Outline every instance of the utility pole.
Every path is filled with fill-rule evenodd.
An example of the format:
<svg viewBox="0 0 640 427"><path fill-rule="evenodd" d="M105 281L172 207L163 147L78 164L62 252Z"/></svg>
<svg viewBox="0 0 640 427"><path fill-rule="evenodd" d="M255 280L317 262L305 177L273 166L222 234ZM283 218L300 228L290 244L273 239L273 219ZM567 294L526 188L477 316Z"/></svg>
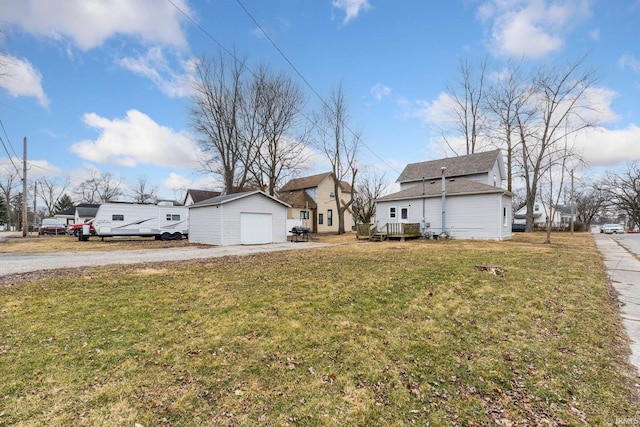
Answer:
<svg viewBox="0 0 640 427"><path fill-rule="evenodd" d="M571 235L575 234L574 233L574 171L575 170L571 169L571 187L570 204L571 218L570 227Z"/></svg>
<svg viewBox="0 0 640 427"><path fill-rule="evenodd" d="M34 181L34 190L33 209L33 218L34 226L37 222L37 218L36 216L37 208L37 181Z"/></svg>
<svg viewBox="0 0 640 427"><path fill-rule="evenodd" d="M22 216L22 236L25 237L27 236L28 223L27 212L27 139L28 138L24 137L23 142L23 200L22 205L23 209Z"/></svg>

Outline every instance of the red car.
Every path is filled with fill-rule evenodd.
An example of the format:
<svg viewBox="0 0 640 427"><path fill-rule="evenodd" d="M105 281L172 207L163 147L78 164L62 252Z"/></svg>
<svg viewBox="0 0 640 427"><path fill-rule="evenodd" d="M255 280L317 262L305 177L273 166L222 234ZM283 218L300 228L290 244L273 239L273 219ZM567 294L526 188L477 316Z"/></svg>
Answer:
<svg viewBox="0 0 640 427"><path fill-rule="evenodd" d="M42 223L39 228L38 233L40 235L48 234L51 235L65 235L67 231L65 226L60 220L53 218L47 218L42 221Z"/></svg>
<svg viewBox="0 0 640 427"><path fill-rule="evenodd" d="M78 235L82 230L83 225L89 225L90 229L90 235L96 235L96 231L93 225L93 219L85 223L80 223L74 224L69 227L69 234L73 234L76 238Z"/></svg>

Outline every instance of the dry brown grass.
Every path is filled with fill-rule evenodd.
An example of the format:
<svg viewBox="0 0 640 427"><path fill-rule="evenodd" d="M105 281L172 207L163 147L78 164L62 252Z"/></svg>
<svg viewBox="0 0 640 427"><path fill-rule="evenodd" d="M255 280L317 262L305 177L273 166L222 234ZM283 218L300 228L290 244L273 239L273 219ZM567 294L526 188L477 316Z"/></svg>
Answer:
<svg viewBox="0 0 640 427"><path fill-rule="evenodd" d="M543 244L544 235L519 235L509 242L453 241L357 242L354 236L327 236L336 246L313 251L286 252L206 260L94 269L83 275L65 275L0 289L0 425L158 425L373 426L433 425L442 426L503 425L519 426L606 425L640 419L632 372L625 359L629 349L598 252L590 235L553 235L552 244ZM504 278L475 268L479 263L501 266Z"/></svg>

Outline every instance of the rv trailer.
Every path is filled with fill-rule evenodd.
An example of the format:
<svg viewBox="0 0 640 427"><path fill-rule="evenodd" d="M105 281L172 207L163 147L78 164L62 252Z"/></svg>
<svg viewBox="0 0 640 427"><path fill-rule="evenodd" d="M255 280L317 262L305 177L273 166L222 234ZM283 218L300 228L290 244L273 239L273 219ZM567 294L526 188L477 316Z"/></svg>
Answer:
<svg viewBox="0 0 640 427"><path fill-rule="evenodd" d="M142 204L118 202L110 202L100 205L93 223L97 236L103 237L130 236L154 237L158 240L179 240L188 235L188 217L189 211L187 207L168 201L163 201L156 204ZM84 241L88 240L89 236L81 233L78 240Z"/></svg>

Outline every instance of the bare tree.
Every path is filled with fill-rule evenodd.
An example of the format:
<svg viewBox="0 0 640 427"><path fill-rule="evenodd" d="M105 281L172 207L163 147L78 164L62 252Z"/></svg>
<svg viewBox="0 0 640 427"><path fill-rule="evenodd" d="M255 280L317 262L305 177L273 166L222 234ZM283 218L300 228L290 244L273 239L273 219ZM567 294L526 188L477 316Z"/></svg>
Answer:
<svg viewBox="0 0 640 427"><path fill-rule="evenodd" d="M523 118L529 114L525 111L530 93L520 70L520 64L514 67L510 65L503 73L499 73L494 84L487 91L485 107L491 123L491 140L496 146L504 151L506 157L507 191L513 191L514 170L518 161L517 154L520 147L517 135L518 116Z"/></svg>
<svg viewBox="0 0 640 427"><path fill-rule="evenodd" d="M158 200L158 187L149 185L147 177L143 176L139 176L137 180L137 186L132 189L132 194L131 198L134 203L156 203Z"/></svg>
<svg viewBox="0 0 640 427"><path fill-rule="evenodd" d="M52 216L56 213L55 208L56 204L62 195L66 193L70 183L68 178L50 177L43 177L37 181L36 188L36 195L43 200L47 211L47 216Z"/></svg>
<svg viewBox="0 0 640 427"><path fill-rule="evenodd" d="M7 167L5 172L3 174L2 180L0 180L0 189L2 192L7 203L8 219L8 223L15 225L17 219L12 208L13 196L13 192L15 188L19 185L20 177L19 173L16 169L12 169Z"/></svg>
<svg viewBox="0 0 640 427"><path fill-rule="evenodd" d="M595 81L594 73L590 71L582 72L580 68L585 59L580 59L563 70L549 69L539 69L533 80L532 91L528 98L531 110L516 114L517 129L521 148L521 165L526 188L527 223L527 231L531 231L533 224L534 203L539 191L539 186L543 177L550 169L567 162L566 156L575 156L576 152L568 149L567 143L573 140L576 134L594 125L584 113L589 107L586 93Z"/></svg>
<svg viewBox="0 0 640 427"><path fill-rule="evenodd" d="M471 154L476 152L479 147L480 143L479 139L483 130L484 115L483 103L485 102L486 90L485 84L487 69L487 60L482 60L479 64L477 71L472 63L465 59L461 59L459 66L459 76L454 86L447 86L447 92L453 103L451 111L454 117L454 128L457 134L461 135L464 139L465 143L466 154ZM443 132L443 137L447 145L453 152L457 154L457 150L450 142Z"/></svg>
<svg viewBox="0 0 640 427"><path fill-rule="evenodd" d="M578 221L584 223L587 228L590 227L595 218L602 214L604 209L607 205L608 199L608 195L605 189L605 183L600 180L595 182L582 182L577 185L574 194L574 198Z"/></svg>
<svg viewBox="0 0 640 427"><path fill-rule="evenodd" d="M241 131L246 150L253 154L247 157L251 161L244 166L250 171L259 188L265 189L270 195L274 195L276 189L287 179L304 169L304 164L307 159L306 132L302 126L301 116L305 101L303 90L287 76L283 74L274 74L266 67L262 65L256 73L244 98L245 125Z"/></svg>
<svg viewBox="0 0 640 427"><path fill-rule="evenodd" d="M617 172L609 172L606 177L606 185L605 190L612 204L618 211L626 216L628 224L632 229L640 225L640 162L636 161L628 164L624 170Z"/></svg>
<svg viewBox="0 0 640 427"><path fill-rule="evenodd" d="M320 111L315 115L315 127L317 138L316 145L324 154L330 163L334 177L334 191L338 216L338 234L345 234L344 214L353 202L355 183L357 172L356 158L361 141L360 135L350 130L348 126L349 116L344 91L340 83L332 92L328 101L322 104ZM339 197L341 182L349 180L352 191L349 200L343 200Z"/></svg>
<svg viewBox="0 0 640 427"><path fill-rule="evenodd" d="M355 192L353 199L352 209L356 222L365 224L369 224L371 220L376 214L376 208L375 201L385 193L387 186L386 178L384 173L376 172L369 168L365 168L363 172L360 173L356 183Z"/></svg>
<svg viewBox="0 0 640 427"><path fill-rule="evenodd" d="M109 172L103 173L93 170L90 178L84 181L77 186L74 192L79 201L84 203L97 204L116 200L123 196L122 185L122 181Z"/></svg>
<svg viewBox="0 0 640 427"><path fill-rule="evenodd" d="M196 67L196 80L193 85L194 94L192 98L193 104L190 110L191 125L199 137L200 148L210 157L202 160L202 165L205 170L221 177L226 194L243 191L249 180L249 172L244 165L249 164L251 152L245 149L247 141L242 142L240 125L243 97L243 77L246 72L244 62L235 59L226 60L223 51L215 58L201 58Z"/></svg>

